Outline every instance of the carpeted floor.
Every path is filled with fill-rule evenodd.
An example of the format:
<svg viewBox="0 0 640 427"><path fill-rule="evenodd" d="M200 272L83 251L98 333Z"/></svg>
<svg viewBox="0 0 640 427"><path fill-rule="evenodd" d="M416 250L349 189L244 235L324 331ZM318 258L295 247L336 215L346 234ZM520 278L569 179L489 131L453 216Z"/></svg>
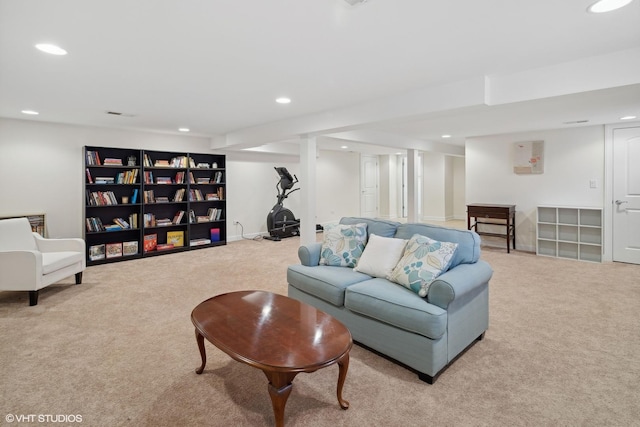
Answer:
<svg viewBox="0 0 640 427"><path fill-rule="evenodd" d="M82 285L74 286L72 277L41 292L38 306L29 308L27 294L0 291L0 425L166 426L273 426L273 415L265 376L259 371L234 361L207 342L208 364L202 376L193 373L200 360L189 313L199 302L216 294L241 289L260 289L286 294L286 266L297 262L297 237L278 242L245 240L218 247L87 268ZM598 264L538 257L533 254L486 247L481 255L495 270L490 286L490 328L485 338L470 349L431 385L421 382L414 373L355 345L353 349L343 396L352 404L349 410L340 410L335 395L338 366L297 376L284 414L287 426L640 426L640 266L617 263ZM31 416L34 422L20 422L10 417ZM80 415L83 422L72 422L70 415ZM39 422L39 417L49 415L49 422Z"/></svg>

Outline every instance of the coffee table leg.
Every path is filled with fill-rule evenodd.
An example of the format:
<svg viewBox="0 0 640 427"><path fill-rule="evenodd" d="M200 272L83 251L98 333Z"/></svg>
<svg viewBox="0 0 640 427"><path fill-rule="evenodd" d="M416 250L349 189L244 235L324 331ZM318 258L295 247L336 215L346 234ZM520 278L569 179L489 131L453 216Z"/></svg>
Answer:
<svg viewBox="0 0 640 427"><path fill-rule="evenodd" d="M339 402L341 408L345 410L349 408L349 401L342 399L342 392L348 369L349 365L349 354L348 352L337 362L339 367L339 375L337 387L337 398Z"/></svg>
<svg viewBox="0 0 640 427"><path fill-rule="evenodd" d="M298 373L283 373L263 371L269 381L268 387L268 391L271 398L275 419L275 423L276 427L284 427L284 411L287 400L292 390L292 381Z"/></svg>
<svg viewBox="0 0 640 427"><path fill-rule="evenodd" d="M202 373L206 364L206 354L204 344L204 336L200 334L198 330L196 328L195 332L196 338L200 353L202 361L202 365L198 368L194 371L198 374Z"/></svg>

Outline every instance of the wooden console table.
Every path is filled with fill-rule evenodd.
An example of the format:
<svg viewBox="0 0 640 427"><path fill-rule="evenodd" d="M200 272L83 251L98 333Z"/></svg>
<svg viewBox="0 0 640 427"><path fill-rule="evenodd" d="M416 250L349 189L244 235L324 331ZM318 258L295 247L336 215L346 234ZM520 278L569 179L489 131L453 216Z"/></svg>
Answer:
<svg viewBox="0 0 640 427"><path fill-rule="evenodd" d="M512 242L514 251L516 248L515 213L515 205L491 204L471 204L467 206L467 220L468 230L473 230L480 235L483 235L506 238L507 242L507 252L510 253L510 243ZM496 226L504 226L506 230L505 234L482 231L478 229L479 224L484 224ZM471 218L474 218L474 223L471 225Z"/></svg>

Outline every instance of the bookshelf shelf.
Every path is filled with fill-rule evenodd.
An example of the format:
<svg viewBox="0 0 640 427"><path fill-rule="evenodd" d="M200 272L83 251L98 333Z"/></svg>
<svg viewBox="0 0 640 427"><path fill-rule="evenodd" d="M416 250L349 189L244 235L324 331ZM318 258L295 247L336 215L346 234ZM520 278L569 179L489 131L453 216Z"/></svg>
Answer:
<svg viewBox="0 0 640 427"><path fill-rule="evenodd" d="M221 155L85 146L85 187L86 199L84 208L85 228L85 240L87 244L87 265L93 265L222 245L226 244L225 199L225 156ZM131 228L118 228L119 221L135 225ZM217 218L212 221L196 222L197 218ZM154 250L145 250L145 244L153 245ZM216 167L197 167L204 164ZM215 195L216 200L205 200ZM167 226L160 224L168 220Z"/></svg>

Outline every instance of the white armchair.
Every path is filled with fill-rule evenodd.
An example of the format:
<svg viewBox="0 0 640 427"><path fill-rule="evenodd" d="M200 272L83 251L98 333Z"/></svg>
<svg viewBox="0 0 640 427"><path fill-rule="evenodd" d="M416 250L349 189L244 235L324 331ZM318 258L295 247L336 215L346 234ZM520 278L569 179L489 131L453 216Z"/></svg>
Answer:
<svg viewBox="0 0 640 427"><path fill-rule="evenodd" d="M27 218L0 219L0 290L19 291L29 291L29 305L37 305L39 290L75 273L75 283L80 284L82 280L82 272L86 269L85 241L79 238L59 239L45 239L37 233L32 232L30 224Z"/></svg>

